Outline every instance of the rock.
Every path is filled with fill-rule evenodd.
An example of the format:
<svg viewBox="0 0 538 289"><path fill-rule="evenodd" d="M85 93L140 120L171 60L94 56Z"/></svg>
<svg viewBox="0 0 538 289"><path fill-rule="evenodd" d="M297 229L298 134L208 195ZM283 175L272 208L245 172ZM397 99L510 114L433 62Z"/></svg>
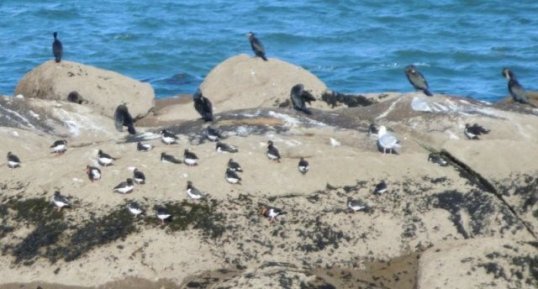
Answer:
<svg viewBox="0 0 538 289"><path fill-rule="evenodd" d="M325 84L315 76L301 67L273 58L265 61L242 54L230 58L219 64L211 70L201 85L201 89L204 95L212 101L215 113L235 109L263 107L276 107L281 103L290 98L290 90L295 84L302 83L307 91L310 91L318 100L327 88ZM327 107L316 100L314 106Z"/></svg>
<svg viewBox="0 0 538 289"><path fill-rule="evenodd" d="M154 92L151 85L132 79L114 72L74 62L64 61L58 64L51 60L40 65L25 75L19 82L14 94L21 94L26 97L68 101L68 96L71 95L71 101L76 97L76 101L92 107L98 112L105 116L112 117L117 106L123 102L127 103L130 112L136 119L144 116L154 107Z"/></svg>

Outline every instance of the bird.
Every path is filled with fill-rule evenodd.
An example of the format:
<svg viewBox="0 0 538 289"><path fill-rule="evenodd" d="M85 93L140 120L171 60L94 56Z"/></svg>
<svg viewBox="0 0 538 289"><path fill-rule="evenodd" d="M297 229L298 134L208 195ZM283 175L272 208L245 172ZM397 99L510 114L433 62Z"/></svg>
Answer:
<svg viewBox="0 0 538 289"><path fill-rule="evenodd" d="M491 131L489 130L484 128L476 123L472 125L471 125L467 123L465 126L464 130L464 134L468 139L473 140L479 140L479 136L483 134L487 134Z"/></svg>
<svg viewBox="0 0 538 289"><path fill-rule="evenodd" d="M236 153L238 152L238 148L236 146L230 145L227 144L219 141L216 145L216 151L222 153Z"/></svg>
<svg viewBox="0 0 538 289"><path fill-rule="evenodd" d="M368 128L368 136L377 135L379 131L379 130L375 123L370 123L369 127Z"/></svg>
<svg viewBox="0 0 538 289"><path fill-rule="evenodd" d="M347 202L347 206L351 211L355 212L363 210L365 210L367 207L365 203L359 200L354 200L350 197L348 197Z"/></svg>
<svg viewBox="0 0 538 289"><path fill-rule="evenodd" d="M143 209L138 203L134 202L129 202L126 207L127 207L128 211L136 217L139 215L145 214Z"/></svg>
<svg viewBox="0 0 538 289"><path fill-rule="evenodd" d="M160 220L161 220L161 225L164 225L166 220L170 218L171 216L170 212L165 208L163 207L156 207L155 209L157 218Z"/></svg>
<svg viewBox="0 0 538 289"><path fill-rule="evenodd" d="M228 169L229 169L235 172L243 172L243 171L239 163L238 163L231 158L230 158L227 164Z"/></svg>
<svg viewBox="0 0 538 289"><path fill-rule="evenodd" d="M441 154L432 152L433 153L430 153L428 157L428 161L433 162L431 163L437 164L440 166L447 166L448 164L447 160L444 159Z"/></svg>
<svg viewBox="0 0 538 289"><path fill-rule="evenodd" d="M528 104L532 106L534 106L534 105L530 103L527 97L527 94L525 90L520 84L516 78L514 73L509 69L507 68L503 68L502 73L502 74L508 81L508 89L511 96L514 101L524 104Z"/></svg>
<svg viewBox="0 0 538 289"><path fill-rule="evenodd" d="M86 172L90 181L93 182L101 179L101 171L99 168L87 165L86 170Z"/></svg>
<svg viewBox="0 0 538 289"><path fill-rule="evenodd" d="M162 151L160 159L161 161L161 162L165 163L180 164L182 163L182 161L176 158L172 155L167 154L163 152Z"/></svg>
<svg viewBox="0 0 538 289"><path fill-rule="evenodd" d="M225 178L228 183L233 184L241 184L241 179L237 173L233 170L231 168L227 168L225 174Z"/></svg>
<svg viewBox="0 0 538 289"><path fill-rule="evenodd" d="M422 74L418 71L414 65L408 65L405 69L405 73L409 81L415 89L423 91L427 96L433 96L433 94L429 91L429 87L428 83Z"/></svg>
<svg viewBox="0 0 538 289"><path fill-rule="evenodd" d="M191 166L196 166L198 163L198 158L196 154L192 152L187 149L185 149L184 152L184 157L183 161L186 165Z"/></svg>
<svg viewBox="0 0 538 289"><path fill-rule="evenodd" d="M204 96L203 95L200 89L198 89L193 95L194 108L195 108L197 112L201 115L202 119L207 122L212 121L213 121L213 110L211 101L208 98Z"/></svg>
<svg viewBox="0 0 538 289"><path fill-rule="evenodd" d="M277 217L286 214L286 212L285 212L281 209L273 207L262 207L260 210L260 214L265 217L268 218L271 223L275 221L276 221Z"/></svg>
<svg viewBox="0 0 538 289"><path fill-rule="evenodd" d="M53 33L54 40L52 44L53 55L55 59L56 64L57 63L61 62L61 59L63 55L63 46L61 42L58 38L58 33L56 32Z"/></svg>
<svg viewBox="0 0 538 289"><path fill-rule="evenodd" d="M51 154L52 153L62 154L66 152L67 148L67 141L65 140L57 140L50 146L51 150Z"/></svg>
<svg viewBox="0 0 538 289"><path fill-rule="evenodd" d="M380 126L378 130L378 138L377 143L379 148L382 149L383 153L386 154L388 150L389 152L390 153L395 153L397 149L401 147L399 140L393 135L387 132L386 127L384 126Z"/></svg>
<svg viewBox="0 0 538 289"><path fill-rule="evenodd" d="M128 133L133 135L137 133L136 132L134 125L133 119L125 103L118 105L116 109L114 114L115 126L118 131L121 132L123 131L123 127L126 126L128 130Z"/></svg>
<svg viewBox="0 0 538 289"><path fill-rule="evenodd" d="M133 171L133 179L136 184L145 184L146 177L145 177L144 173L136 168Z"/></svg>
<svg viewBox="0 0 538 289"><path fill-rule="evenodd" d="M305 112L303 113L311 115L311 111L306 107L306 103L310 104L312 101L316 101L312 94L304 90L304 88L303 84L296 84L291 88L290 95L291 100L293 107L295 110Z"/></svg>
<svg viewBox="0 0 538 289"><path fill-rule="evenodd" d="M274 145L272 141L269 140L267 143L268 144L267 148L266 155L269 159L275 161L280 162L280 158L281 158L278 150Z"/></svg>
<svg viewBox="0 0 538 289"><path fill-rule="evenodd" d="M191 199L196 200L201 199L205 194L193 186L191 181L188 181L186 190L187 194Z"/></svg>
<svg viewBox="0 0 538 289"><path fill-rule="evenodd" d="M299 172L301 172L304 176L309 170L309 165L308 161L307 161L302 157L301 157L298 164L298 168Z"/></svg>
<svg viewBox="0 0 538 289"><path fill-rule="evenodd" d="M206 136L208 140L215 142L223 138L223 137L218 129L208 126L205 131L205 136Z"/></svg>
<svg viewBox="0 0 538 289"><path fill-rule="evenodd" d="M98 150L98 163L102 166L108 166L112 165L113 161L117 159L113 157L112 157L108 154L104 153L102 150Z"/></svg>
<svg viewBox="0 0 538 289"><path fill-rule="evenodd" d="M58 211L61 211L62 208L71 206L71 204L68 198L62 195L61 194L59 191L55 191L55 192L51 200L54 205L58 208Z"/></svg>
<svg viewBox="0 0 538 289"><path fill-rule="evenodd" d="M127 178L127 180L123 182L122 182L115 187L114 187L113 191L119 193L123 194L127 194L132 192L134 187L133 179L129 178Z"/></svg>
<svg viewBox="0 0 538 289"><path fill-rule="evenodd" d="M267 61L267 59L265 55L265 50L262 44L252 31L246 34L248 38L252 49L256 56L261 58L265 61Z"/></svg>
<svg viewBox="0 0 538 289"><path fill-rule="evenodd" d="M146 152L151 150L152 148L153 150L153 145L147 143L143 143L139 141L138 143L137 141L137 150L139 151Z"/></svg>
<svg viewBox="0 0 538 289"><path fill-rule="evenodd" d="M176 135L165 129L164 129L160 131L161 137L162 142L168 145L177 143L178 138Z"/></svg>
<svg viewBox="0 0 538 289"><path fill-rule="evenodd" d="M21 162L19 158L11 152L8 152L7 155L7 163L9 168L16 168L20 167Z"/></svg>
<svg viewBox="0 0 538 289"><path fill-rule="evenodd" d="M373 194L382 194L387 191L388 187L385 181L383 179L381 182L376 185L374 189Z"/></svg>

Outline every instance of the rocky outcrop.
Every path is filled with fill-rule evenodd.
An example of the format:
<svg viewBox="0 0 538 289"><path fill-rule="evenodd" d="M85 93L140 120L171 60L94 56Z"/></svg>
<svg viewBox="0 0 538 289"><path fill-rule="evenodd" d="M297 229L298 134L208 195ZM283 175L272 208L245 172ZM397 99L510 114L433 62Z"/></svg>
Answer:
<svg viewBox="0 0 538 289"><path fill-rule="evenodd" d="M117 73L74 62L64 61L57 63L51 60L46 62L35 68L24 76L19 82L15 91L15 95L23 95L24 97L66 101L76 98L77 102L93 107L94 111L109 117L113 116L116 106L126 102L133 117L143 117L154 107L154 91L150 84L140 82ZM73 92L77 92L79 97L73 97ZM71 99L68 98L71 93Z"/></svg>

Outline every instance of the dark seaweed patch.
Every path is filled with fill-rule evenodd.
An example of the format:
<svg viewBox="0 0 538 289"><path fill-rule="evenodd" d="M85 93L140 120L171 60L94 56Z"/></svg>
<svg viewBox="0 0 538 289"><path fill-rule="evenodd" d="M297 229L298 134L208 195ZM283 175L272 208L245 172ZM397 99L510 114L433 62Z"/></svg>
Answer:
<svg viewBox="0 0 538 289"><path fill-rule="evenodd" d="M56 243L60 236L67 227L65 224L58 222L54 222L49 224L40 224L28 235L24 238L22 242L16 245L13 249L13 254L16 258L15 263L19 263L23 261L25 265L31 265L35 260L35 258L43 254L43 250L47 247Z"/></svg>
<svg viewBox="0 0 538 289"><path fill-rule="evenodd" d="M350 237L345 234L340 230L336 230L334 226L321 222L319 217L313 222L305 224L304 228L300 228L296 229L297 235L304 241L300 244L298 244L298 249L307 252L316 252L324 250L330 247L338 249L342 240L349 241Z"/></svg>
<svg viewBox="0 0 538 289"><path fill-rule="evenodd" d="M32 199L14 200L10 200L8 203L8 207L16 211L16 219L20 221L21 220L34 224L46 223L57 220L62 219L62 212L58 212L51 203L44 198L30 198Z"/></svg>

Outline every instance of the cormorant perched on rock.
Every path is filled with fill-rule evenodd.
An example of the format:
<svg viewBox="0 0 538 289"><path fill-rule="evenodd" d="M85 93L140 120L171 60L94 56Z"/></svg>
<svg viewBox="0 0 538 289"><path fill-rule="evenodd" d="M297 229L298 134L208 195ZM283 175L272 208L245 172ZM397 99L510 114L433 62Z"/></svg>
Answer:
<svg viewBox="0 0 538 289"><path fill-rule="evenodd" d="M212 104L210 100L206 97L202 95L202 93L200 89L199 89L193 94L194 107L196 110L201 116L204 121L212 121L213 119L213 115Z"/></svg>
<svg viewBox="0 0 538 289"><path fill-rule="evenodd" d="M514 101L524 104L528 104L534 106L528 100L527 95L525 90L519 83L516 78L514 73L509 69L508 68L504 68L503 67L502 74L508 81L508 89L510 94Z"/></svg>
<svg viewBox="0 0 538 289"><path fill-rule="evenodd" d="M261 58L265 61L267 61L267 59L265 55L265 50L262 44L258 39L253 32L249 32L247 35L252 49L254 52L256 56Z"/></svg>
<svg viewBox="0 0 538 289"><path fill-rule="evenodd" d="M301 84L297 84L292 87L290 94L291 101L294 109L300 111L301 111L307 114L311 114L310 110L306 108L306 103L310 104L311 102L316 100L313 95L309 92L304 90L304 86Z"/></svg>
<svg viewBox="0 0 538 289"><path fill-rule="evenodd" d="M124 104L120 104L116 109L114 116L115 122L115 126L118 131L123 131L123 126L127 126L129 134L136 134L136 129L135 131L133 119L128 110L127 106Z"/></svg>
<svg viewBox="0 0 538 289"><path fill-rule="evenodd" d="M429 86L426 80L422 74L418 71L414 65L408 65L405 69L405 73L409 81L413 86L415 89L423 91L427 96L433 96L433 95L429 90Z"/></svg>
<svg viewBox="0 0 538 289"><path fill-rule="evenodd" d="M54 40L52 46L53 53L55 60L56 64L57 63L61 62L61 59L63 55L63 47L61 42L57 37L58 33L56 32L53 33Z"/></svg>

